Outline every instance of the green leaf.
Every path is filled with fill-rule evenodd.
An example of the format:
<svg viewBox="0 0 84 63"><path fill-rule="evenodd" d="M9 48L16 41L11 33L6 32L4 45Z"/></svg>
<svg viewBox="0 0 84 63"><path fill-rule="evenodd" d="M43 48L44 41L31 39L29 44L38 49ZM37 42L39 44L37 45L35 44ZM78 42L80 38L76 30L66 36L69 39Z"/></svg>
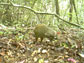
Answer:
<svg viewBox="0 0 84 63"><path fill-rule="evenodd" d="M44 63L44 59L39 59L38 63Z"/></svg>

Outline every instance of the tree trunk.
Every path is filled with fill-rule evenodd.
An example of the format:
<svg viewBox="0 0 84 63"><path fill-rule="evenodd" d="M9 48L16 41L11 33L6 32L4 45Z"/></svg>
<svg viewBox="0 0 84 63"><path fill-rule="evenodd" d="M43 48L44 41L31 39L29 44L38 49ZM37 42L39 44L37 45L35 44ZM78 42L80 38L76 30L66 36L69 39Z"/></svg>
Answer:
<svg viewBox="0 0 84 63"><path fill-rule="evenodd" d="M56 10L56 14L60 15L59 12L59 1L57 0L55 0ZM59 21L59 18L56 19Z"/></svg>
<svg viewBox="0 0 84 63"><path fill-rule="evenodd" d="M73 21L72 20L72 16L73 8L73 4L72 0L70 0L70 5L69 16L69 22Z"/></svg>

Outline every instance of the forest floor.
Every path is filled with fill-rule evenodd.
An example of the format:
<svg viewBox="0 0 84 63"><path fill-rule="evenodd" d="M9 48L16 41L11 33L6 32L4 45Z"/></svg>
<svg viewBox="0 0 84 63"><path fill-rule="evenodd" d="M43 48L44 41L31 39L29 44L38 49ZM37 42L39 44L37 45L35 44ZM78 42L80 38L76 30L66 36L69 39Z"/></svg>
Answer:
<svg viewBox="0 0 84 63"><path fill-rule="evenodd" d="M83 52L84 54L83 47L84 49L83 45L84 47L83 43L84 39L83 40L84 34L80 29L71 29L67 30L66 28L66 30L62 32L58 35L58 39L55 40L51 42L47 39L44 39L43 42L39 42L40 40L39 38L37 43L36 41L34 44L34 39L35 41L34 37L33 37L29 35L27 36L25 33L25 39L23 35L24 34L19 33L19 32L16 34L11 33L7 34L7 33L5 34L4 35L1 31L0 34L0 63L83 63L84 61L84 56ZM3 32L5 33L5 31Z"/></svg>

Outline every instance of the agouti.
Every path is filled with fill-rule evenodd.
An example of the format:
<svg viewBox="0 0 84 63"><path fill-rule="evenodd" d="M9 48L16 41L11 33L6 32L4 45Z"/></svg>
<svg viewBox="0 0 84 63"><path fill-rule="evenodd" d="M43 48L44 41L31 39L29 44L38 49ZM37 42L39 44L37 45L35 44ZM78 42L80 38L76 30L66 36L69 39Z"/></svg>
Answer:
<svg viewBox="0 0 84 63"><path fill-rule="evenodd" d="M37 42L38 38L40 38L42 42L43 38L48 38L51 42L54 38L55 36L56 38L56 31L51 28L50 28L44 24L40 24L36 25L36 26L34 30L34 32L36 40Z"/></svg>

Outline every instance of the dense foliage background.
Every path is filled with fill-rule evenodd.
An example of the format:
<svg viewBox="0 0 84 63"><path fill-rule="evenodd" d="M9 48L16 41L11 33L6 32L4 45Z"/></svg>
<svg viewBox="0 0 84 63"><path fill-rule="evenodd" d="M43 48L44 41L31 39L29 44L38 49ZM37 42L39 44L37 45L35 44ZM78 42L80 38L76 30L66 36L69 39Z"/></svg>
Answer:
<svg viewBox="0 0 84 63"><path fill-rule="evenodd" d="M6 25L10 25L12 26L16 25L20 26L24 24L26 26L32 26L38 23L44 23L50 25L48 24L58 26L59 24L63 24L61 25L66 26L66 23L65 23L57 17L54 15L52 14L57 14L62 18L67 21L73 23L78 24L82 26L83 26L83 19L84 21L83 14L83 5L84 5L82 0L77 0L73 1L69 0L64 0L60 1L62 0L56 0L58 1L52 0L53 1L49 0L19 0L21 1L17 0L11 0L13 1L9 0L1 0L0 3L1 1L0 6L0 22ZM29 8L26 8L27 6ZM24 7L25 5L26 7ZM22 6L19 6L20 5ZM47 14L48 13L50 14Z"/></svg>
<svg viewBox="0 0 84 63"><path fill-rule="evenodd" d="M71 63L69 62L76 63L83 63L84 61L84 25L84 0L0 0L0 63ZM38 24L45 24L49 27L53 29L57 32L57 39L51 42L45 40L45 38L43 42L40 42L38 41L40 40L39 38L37 43L36 41L34 44L35 37L33 35L33 31L35 27ZM39 42L39 45L38 43Z"/></svg>

